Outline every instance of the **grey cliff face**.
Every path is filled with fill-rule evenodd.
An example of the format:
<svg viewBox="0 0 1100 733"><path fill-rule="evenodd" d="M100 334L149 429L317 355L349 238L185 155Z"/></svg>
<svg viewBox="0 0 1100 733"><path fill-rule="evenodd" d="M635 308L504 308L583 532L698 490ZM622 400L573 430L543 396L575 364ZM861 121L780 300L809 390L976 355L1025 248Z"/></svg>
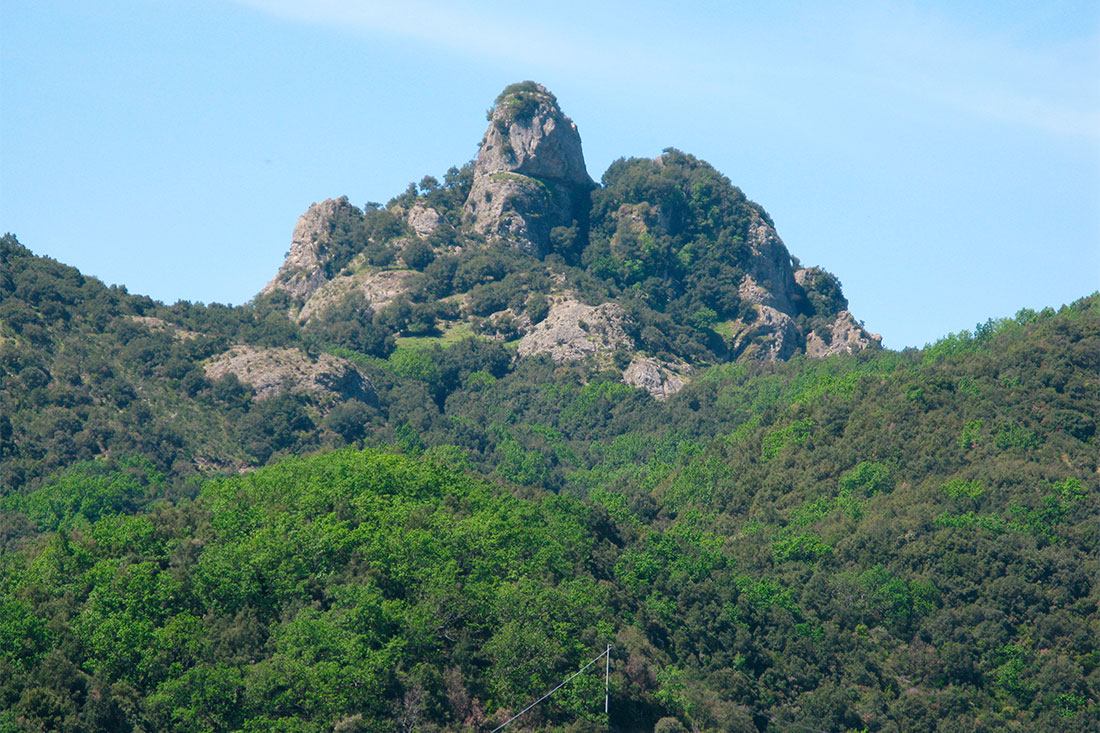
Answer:
<svg viewBox="0 0 1100 733"><path fill-rule="evenodd" d="M531 328L519 342L517 352L520 357L545 354L558 363L578 360L597 355L609 356L618 350L633 350L634 344L624 329L628 317L622 307L615 303L607 303L597 306L586 305L567 295L556 298L544 320Z"/></svg>
<svg viewBox="0 0 1100 733"><path fill-rule="evenodd" d="M346 197L327 199L319 203L313 203L299 219L293 231L291 246L287 257L274 279L261 290L261 294L268 294L277 290L285 291L295 298L308 297L326 282L323 265L324 256L332 240L332 223L338 214L356 210Z"/></svg>
<svg viewBox="0 0 1100 733"><path fill-rule="evenodd" d="M845 310L839 314L834 322L820 333L816 330L811 332L806 338L806 352L808 356L820 358L843 353L853 353L870 348L874 349L881 348L881 336L867 332L849 311Z"/></svg>
<svg viewBox="0 0 1100 733"><path fill-rule="evenodd" d="M517 173L526 176L590 188L594 185L586 170L577 126L559 108L555 97L541 85L525 83L511 86L499 97L491 115L490 124L478 154L474 170L475 177L503 172Z"/></svg>
<svg viewBox="0 0 1100 733"><path fill-rule="evenodd" d="M475 163L473 185L464 208L466 220L475 231L487 237L505 240L517 248L542 256L550 251L550 232L554 227L571 225L574 220L583 217L589 193L595 186L586 170L577 126L562 113L554 96L541 85L525 82L507 88L498 98Z"/></svg>
<svg viewBox="0 0 1100 733"><path fill-rule="evenodd" d="M792 270L790 254L773 227L757 214L749 225L749 243L752 254L751 266L739 288L741 298L756 305L764 305L790 315L794 314L794 299L797 287Z"/></svg>

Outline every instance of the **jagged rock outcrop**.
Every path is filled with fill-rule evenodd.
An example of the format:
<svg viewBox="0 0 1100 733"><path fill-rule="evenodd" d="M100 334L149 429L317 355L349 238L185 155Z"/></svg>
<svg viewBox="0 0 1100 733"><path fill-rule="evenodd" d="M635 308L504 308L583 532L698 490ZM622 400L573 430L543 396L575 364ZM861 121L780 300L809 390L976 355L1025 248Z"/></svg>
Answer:
<svg viewBox="0 0 1100 733"><path fill-rule="evenodd" d="M793 269L789 252L772 225L757 214L749 225L749 239L752 255L748 271L739 286L740 299L755 305L757 320L748 324L739 321L732 350L744 359L783 360L790 358L803 347L808 355L817 357L881 347L881 337L868 332L851 316L837 278L819 267ZM830 325L805 334L794 320L801 314L836 318Z"/></svg>
<svg viewBox="0 0 1100 733"><path fill-rule="evenodd" d="M607 174L608 187L596 194L599 205L593 208L593 191L598 188L588 174L576 125L561 111L554 94L532 81L509 85L496 100L473 166L449 172L445 186L422 183L418 194L415 185L385 208L364 213L342 198L313 203L295 226L290 251L278 274L261 293L288 293L287 316L314 327L332 305L360 292L376 312L406 292L427 306L439 294L455 299L441 310L454 316L454 304L478 301L477 316L484 316L484 304L499 298L488 317L478 318L466 307L461 316L482 336L508 342L520 337L518 356L544 354L561 363L596 356L596 367L625 363L624 381L643 387L661 399L677 391L690 376L691 368L653 358L658 351L679 353L670 345L647 354L627 335L642 328L629 323L619 304L586 305L570 294L565 274L548 265L547 274L555 284L541 294L550 298L550 314L536 326L516 303L527 294L507 270L488 266L480 240L497 241L541 257L558 250L570 264L590 263L602 269L589 273L606 280L624 279L635 288L665 280L667 291L653 299L659 311L664 300L698 286L708 306L697 309L699 319L679 311L691 326L706 329L706 310L713 310L715 331L722 333L726 343L712 342L717 359L785 360L804 351L813 357L879 347L880 337L868 333L848 311L838 278L817 267L798 267L763 210L708 164L673 148L652 160L620 160ZM680 264L700 269L684 274Z"/></svg>
<svg viewBox="0 0 1100 733"><path fill-rule="evenodd" d="M570 296L559 296L551 305L546 318L530 328L525 336L519 342L517 352L520 357L544 354L557 362L574 361L597 355L610 355L616 351L633 350L635 345L624 328L628 317L623 308L615 303L605 303L598 306L590 306L582 303Z"/></svg>
<svg viewBox="0 0 1100 733"><path fill-rule="evenodd" d="M489 238L503 239L518 248L542 256L550 251L550 232L554 227L570 225L585 216L589 193L595 186L586 170L577 126L562 113L554 96L542 86L530 81L508 87L497 99L475 163L473 184L464 207L465 218L475 231Z"/></svg>
<svg viewBox="0 0 1100 733"><path fill-rule="evenodd" d="M691 368L685 364L672 365L653 358L637 355L623 371L623 382L629 385L644 389L660 402L666 400L681 389L687 384Z"/></svg>
<svg viewBox="0 0 1100 733"><path fill-rule="evenodd" d="M437 209L418 203L410 208L406 215L406 220L418 237L427 238L447 224Z"/></svg>
<svg viewBox="0 0 1100 733"><path fill-rule="evenodd" d="M755 305L756 319L749 324L739 323L732 341L731 350L738 358L762 361L787 360L796 353L801 345L801 334L795 321L788 315L768 305Z"/></svg>
<svg viewBox="0 0 1100 733"><path fill-rule="evenodd" d="M206 378L216 380L233 373L242 383L250 385L255 391L256 399L262 399L286 392L301 392L313 394L333 394L345 398L353 398L372 404L375 400L375 392L368 379L352 362L327 354L322 354L313 360L298 349L286 348L262 348L245 345L238 345L211 359L205 366Z"/></svg>
<svg viewBox="0 0 1100 733"><path fill-rule="evenodd" d="M843 310L828 328L822 330L821 334L817 328L807 336L805 346L806 354L812 357L824 357L844 353L853 353L870 348L876 349L881 348L881 336L867 332L862 325L856 321L850 311Z"/></svg>
<svg viewBox="0 0 1100 733"><path fill-rule="evenodd" d="M756 213L749 226L749 244L752 255L747 272L739 287L739 294L743 300L758 305L768 306L789 315L794 315L798 286L794 278L789 252L772 225Z"/></svg>
<svg viewBox="0 0 1100 733"><path fill-rule="evenodd" d="M307 297L324 284L327 279L324 266L324 256L332 242L334 222L341 216L355 216L361 213L344 197L336 199L327 199L319 203L313 203L299 219L293 231L291 246L286 259L274 279L261 290L261 294L268 294L278 290L286 291L294 298Z"/></svg>
<svg viewBox="0 0 1100 733"><path fill-rule="evenodd" d="M361 292L365 300L376 312L388 305L400 295L408 291L410 280L417 274L409 270L393 270L375 271L364 270L348 275L340 275L325 282L309 296L296 316L299 323L304 325L322 314L329 307L355 291Z"/></svg>

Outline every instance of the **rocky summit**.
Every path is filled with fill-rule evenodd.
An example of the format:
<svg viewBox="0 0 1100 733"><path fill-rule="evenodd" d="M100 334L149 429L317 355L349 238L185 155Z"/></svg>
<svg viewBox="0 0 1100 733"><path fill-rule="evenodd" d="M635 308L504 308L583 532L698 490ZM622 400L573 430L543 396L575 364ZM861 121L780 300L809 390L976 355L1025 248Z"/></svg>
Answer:
<svg viewBox="0 0 1100 733"><path fill-rule="evenodd" d="M587 173L578 128L544 86L528 81L507 86L495 100L475 160L447 172L442 183L429 175L384 206L356 207L343 197L312 204L296 225L285 264L257 298L278 305L303 327L331 331L333 318L353 318L376 329L374 340L398 337L410 344L452 340L462 333L515 344L516 359L547 357L557 363L589 362L593 368L619 370L622 380L664 400L679 389L700 366L734 360L782 361L803 353L814 358L880 347L880 336L869 333L849 311L837 278L819 267L803 267L791 255L766 212L708 164L673 148L653 157L616 160L597 184ZM363 343L345 339L342 346L373 354Z"/></svg>
<svg viewBox="0 0 1100 733"><path fill-rule="evenodd" d="M586 217L589 192L596 187L586 171L578 128L560 109L553 94L540 85L526 82L509 86L498 97L489 117L489 126L482 141L473 171L473 186L464 206L465 218L474 231L487 236L501 238L528 252L544 255L551 250L551 232L554 227L567 227Z"/></svg>

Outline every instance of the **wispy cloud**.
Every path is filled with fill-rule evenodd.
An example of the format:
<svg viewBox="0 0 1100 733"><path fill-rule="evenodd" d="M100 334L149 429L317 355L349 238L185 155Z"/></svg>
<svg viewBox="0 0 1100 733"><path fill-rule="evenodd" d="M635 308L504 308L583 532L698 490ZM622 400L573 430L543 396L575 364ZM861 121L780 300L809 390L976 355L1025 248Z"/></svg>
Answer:
<svg viewBox="0 0 1100 733"><path fill-rule="evenodd" d="M439 46L476 59L509 63L521 67L556 67L570 72L596 68L614 61L617 56L611 46L597 46L584 42L582 34L570 34L533 18L525 11L523 4L503 3L491 12L471 6L464 7L420 0L404 0L400 3L342 0L234 0L239 4L270 13L285 19L311 23L364 34L392 36Z"/></svg>
<svg viewBox="0 0 1100 733"><path fill-rule="evenodd" d="M403 38L448 49L473 60L507 64L519 73L552 73L656 85L680 86L717 93L787 96L820 92L823 85L851 95L853 84L867 84L869 94L887 90L901 104L935 105L997 123L1024 126L1044 133L1100 140L1100 36L1095 29L1076 42L1045 46L1024 42L1029 36L1017 26L1011 32L973 28L948 16L897 2L870 2L847 7L846 12L780 8L750 17L732 8L726 14L687 3L673 14L641 2L632 5L569 3L552 17L527 4L496 2L467 3L462 6L430 0L406 0L400 3L345 0L234 0L240 4L293 21L318 24L363 34Z"/></svg>
<svg viewBox="0 0 1100 733"><path fill-rule="evenodd" d="M1028 127L1047 133L1100 139L1100 41L1100 29L1087 29L1075 40L1055 42L1032 40L1032 34L1017 24L1006 30L992 29L978 30L940 14L916 9L911 6L891 4L877 7L853 23L853 62L869 70L898 93L997 122Z"/></svg>

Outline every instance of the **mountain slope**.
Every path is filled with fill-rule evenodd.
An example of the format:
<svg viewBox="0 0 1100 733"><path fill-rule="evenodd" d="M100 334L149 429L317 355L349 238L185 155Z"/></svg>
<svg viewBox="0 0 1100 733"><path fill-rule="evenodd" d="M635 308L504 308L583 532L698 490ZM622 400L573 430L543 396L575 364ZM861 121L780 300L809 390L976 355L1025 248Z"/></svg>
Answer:
<svg viewBox="0 0 1100 733"><path fill-rule="evenodd" d="M5 516L21 514L45 534L3 557L2 722L27 729L324 730L459 729L498 722L613 643L611 729L759 730L801 725L823 730L1086 730L1100 724L1100 670L1094 644L1100 621L1096 424L1100 300L1094 296L1056 313L1026 312L904 355L878 352L777 364L730 365L711 369L664 404L611 379L587 384L536 380L523 368L494 381L486 371L460 394L468 400L446 446L437 428L399 434L408 457L349 450L285 462L237 479L208 482L197 499L126 514L163 490L164 480L149 464L96 462L5 506ZM600 725L602 694L593 676L525 718L533 727ZM488 452L459 447L479 424L499 442ZM473 460L511 482L496 486L467 474ZM559 481L558 496L533 487Z"/></svg>

